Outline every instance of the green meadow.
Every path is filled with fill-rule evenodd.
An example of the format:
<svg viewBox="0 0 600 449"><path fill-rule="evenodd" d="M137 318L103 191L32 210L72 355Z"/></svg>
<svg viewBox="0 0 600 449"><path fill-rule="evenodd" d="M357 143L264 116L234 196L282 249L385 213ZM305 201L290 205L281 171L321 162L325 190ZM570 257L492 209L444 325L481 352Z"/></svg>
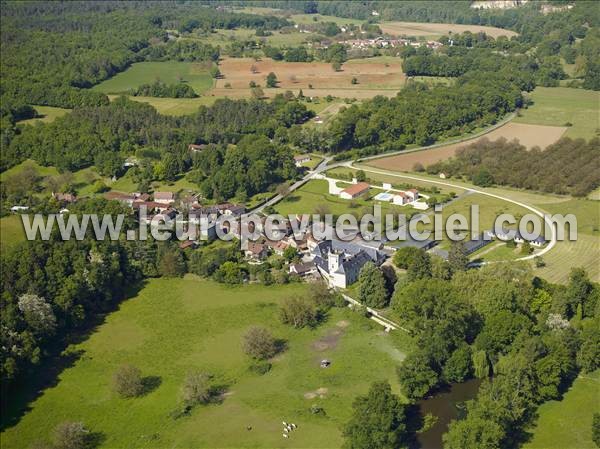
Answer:
<svg viewBox="0 0 600 449"><path fill-rule="evenodd" d="M152 279L133 297L127 300L84 340L69 347L64 353L77 359L59 374L54 385L46 389L29 404L17 393L3 417L2 447L26 448L38 441L47 441L55 425L66 420L81 420L100 437L100 447L173 448L206 447L293 447L330 448L342 445L341 428L350 417L352 400L366 391L374 380L390 380L395 392L399 392L395 369L411 346L405 334L384 332L377 324L346 308L332 309L324 323L315 329L294 329L280 323L277 317L278 303L289 295L302 294L309 288L305 283L271 286L250 285L230 287L188 276L183 279ZM249 360L241 350L241 337L252 325L261 325L270 329L276 337L285 340L286 349L272 360L272 369L263 376L249 371ZM212 374L214 384L225 388L220 403L195 407L189 416L174 419L169 415L178 405L181 384L190 370L199 370ZM143 375L153 379L154 388L138 399L123 399L116 396L110 387L112 373L124 362L141 368ZM299 426L286 441L282 437L282 421L293 422ZM320 368L320 360L326 358L333 362L328 369ZM309 409L314 405L322 407L325 413L313 414Z"/></svg>
<svg viewBox="0 0 600 449"><path fill-rule="evenodd" d="M600 389L600 370L590 374L583 374L578 377L560 401L550 401L541 405L538 411L539 416L535 426L529 430L532 435L531 440L524 445L524 449L593 449L597 447L592 440L592 417L594 413L600 413L599 393Z"/></svg>
<svg viewBox="0 0 600 449"><path fill-rule="evenodd" d="M599 123L598 119L600 112L600 92L588 90L562 87L550 88L538 87L528 95L535 103L528 108L520 111L520 116L515 118L514 122L533 124L559 126L565 126L566 122L572 124L565 133L565 137L589 139L598 135Z"/></svg>
<svg viewBox="0 0 600 449"><path fill-rule="evenodd" d="M23 120L18 123L25 124L34 125L37 123L49 123L71 111L71 109L67 109L63 108L47 106L41 106L33 105L34 109L38 112L38 117L31 119Z"/></svg>
<svg viewBox="0 0 600 449"><path fill-rule="evenodd" d="M0 251L6 251L11 247L25 240L25 235L21 218L19 214L15 214L0 218Z"/></svg>
<svg viewBox="0 0 600 449"><path fill-rule="evenodd" d="M358 213L360 216L366 208L370 208L372 213L372 208L375 203L381 204L382 208L382 214L390 213L395 214L409 214L415 210L409 206L395 206L388 202L376 202L369 198L384 190L372 189L368 198L357 198L353 200L342 199L335 195L329 194L328 189L328 182L324 180L312 180L286 197L275 206L277 213L284 215L297 214L330 213L336 216L347 213ZM340 187L349 187L350 183L339 183Z"/></svg>
<svg viewBox="0 0 600 449"><path fill-rule="evenodd" d="M205 64L186 62L181 62L170 61L166 62L142 62L133 64L126 70L112 77L93 87L92 89L108 94L114 94L127 93L129 90L134 89L143 84L149 84L158 79L168 84L179 83L181 80L192 87L197 94L201 94L213 86L213 81Z"/></svg>

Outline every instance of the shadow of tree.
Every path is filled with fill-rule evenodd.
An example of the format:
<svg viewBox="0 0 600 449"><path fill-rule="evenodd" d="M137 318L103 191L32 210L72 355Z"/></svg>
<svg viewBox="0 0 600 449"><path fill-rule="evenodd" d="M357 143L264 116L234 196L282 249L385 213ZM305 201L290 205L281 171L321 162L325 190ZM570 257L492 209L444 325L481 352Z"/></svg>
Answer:
<svg viewBox="0 0 600 449"><path fill-rule="evenodd" d="M142 396L150 393L157 389L160 385L161 385L162 381L161 377L157 376L147 376L143 378L142 379L142 383L143 387Z"/></svg>

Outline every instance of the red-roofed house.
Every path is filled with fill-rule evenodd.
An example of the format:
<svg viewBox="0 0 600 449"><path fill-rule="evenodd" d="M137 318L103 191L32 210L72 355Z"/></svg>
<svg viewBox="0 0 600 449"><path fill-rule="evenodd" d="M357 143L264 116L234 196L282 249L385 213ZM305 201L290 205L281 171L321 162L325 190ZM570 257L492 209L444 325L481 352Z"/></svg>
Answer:
<svg viewBox="0 0 600 449"><path fill-rule="evenodd" d="M358 197L362 195L368 191L370 187L368 183L364 182L359 182L356 184L354 184L340 192L340 198L345 199L353 199Z"/></svg>
<svg viewBox="0 0 600 449"><path fill-rule="evenodd" d="M154 195L154 201L159 203L168 204L172 204L175 202L174 193L172 192L154 192L153 197Z"/></svg>

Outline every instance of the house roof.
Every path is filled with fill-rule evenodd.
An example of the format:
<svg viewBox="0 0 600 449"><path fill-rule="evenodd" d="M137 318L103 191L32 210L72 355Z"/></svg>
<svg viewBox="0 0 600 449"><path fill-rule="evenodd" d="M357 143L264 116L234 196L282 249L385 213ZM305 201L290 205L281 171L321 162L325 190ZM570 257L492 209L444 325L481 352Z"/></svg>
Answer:
<svg viewBox="0 0 600 449"><path fill-rule="evenodd" d="M135 196L132 194L114 191L104 193L104 197L108 200L130 201L132 201L135 199Z"/></svg>
<svg viewBox="0 0 600 449"><path fill-rule="evenodd" d="M359 183L351 185L351 186L347 188L341 192L346 193L352 196L359 194L369 189L369 184L365 182L359 182Z"/></svg>
<svg viewBox="0 0 600 449"><path fill-rule="evenodd" d="M174 194L175 193L166 191L164 192L154 192L153 196L155 201L158 200L173 200L174 198Z"/></svg>
<svg viewBox="0 0 600 449"><path fill-rule="evenodd" d="M179 247L182 249L187 249L185 248L193 247L195 244L195 242L191 240L186 240L179 243Z"/></svg>
<svg viewBox="0 0 600 449"><path fill-rule="evenodd" d="M314 262L310 262L306 263L299 263L293 264L289 267L295 272L299 274L303 274L307 273L311 271L315 268L315 266Z"/></svg>
<svg viewBox="0 0 600 449"><path fill-rule="evenodd" d="M311 158L309 157L311 156L303 154L301 155L296 155L294 156L294 160L298 162L299 161L303 161Z"/></svg>
<svg viewBox="0 0 600 449"><path fill-rule="evenodd" d="M264 252L266 249L265 245L259 243L253 242L248 242L248 247L247 252L249 252L255 255L258 255Z"/></svg>

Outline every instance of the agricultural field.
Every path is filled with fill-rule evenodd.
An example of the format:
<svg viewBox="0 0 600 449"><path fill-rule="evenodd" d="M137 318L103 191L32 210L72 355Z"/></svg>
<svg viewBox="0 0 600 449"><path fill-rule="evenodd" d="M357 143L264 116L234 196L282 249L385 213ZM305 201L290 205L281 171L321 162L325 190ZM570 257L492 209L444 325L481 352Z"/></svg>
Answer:
<svg viewBox="0 0 600 449"><path fill-rule="evenodd" d="M339 447L342 443L341 426L350 418L352 399L366 391L374 380L389 380L395 392L399 391L395 367L412 347L404 333L384 333L375 323L348 309L332 309L325 323L315 329L294 329L280 323L277 317L277 303L289 296L306 292L306 284L231 287L188 276L183 279L151 279L131 298L127 300L85 339L70 346L63 355L74 361L57 375L55 385L27 404L19 397L3 415L3 447L28 448L37 441L47 440L56 424L66 420L81 420L98 435L101 448L133 447L280 447L283 443L281 421L294 422L299 426L285 442L285 447ZM286 350L272 360L272 369L262 376L249 371L249 359L242 352L241 337L253 325L267 326L276 337L285 340ZM219 403L195 407L189 416L174 419L169 415L178 406L181 383L190 370L200 370L214 375L212 382L224 390ZM111 375L123 362L135 365L152 381L148 392L137 399L121 399L111 390ZM325 409L325 414L312 414L309 410L313 404ZM327 370L318 367L324 357L333 362Z"/></svg>
<svg viewBox="0 0 600 449"><path fill-rule="evenodd" d="M39 116L39 117L34 118L20 121L19 124L35 125L37 123L50 123L57 118L69 113L72 109L58 108L60 107L43 106L33 105Z"/></svg>
<svg viewBox="0 0 600 449"><path fill-rule="evenodd" d="M465 25L441 23L396 22L382 22L380 27L384 33L396 36L420 36L434 38L451 33L461 33L468 31L475 33L484 32L488 35L493 37L504 36L510 37L518 35L513 31L494 27L474 25Z"/></svg>
<svg viewBox="0 0 600 449"><path fill-rule="evenodd" d="M550 401L541 405L538 411L539 415L535 427L529 430L532 437L522 448L527 449L560 449L564 448L593 449L597 447L592 440L592 414L600 412L600 403L598 399L598 392L600 388L600 371L592 373L580 375L560 401Z"/></svg>
<svg viewBox="0 0 600 449"><path fill-rule="evenodd" d="M344 63L341 71L336 72L329 63L320 62L302 63L294 63L274 61L268 58L257 61L251 58L228 58L221 61L220 68L224 78L217 80L216 87L212 92L216 95L223 95L234 96L238 95L247 96L252 95L248 84L253 81L262 87L267 95L272 95L285 89L297 91L301 88L306 96L326 96L368 98L382 94L393 96L405 84L405 77L403 73L400 59L395 62ZM277 89L265 89L265 79L270 72L275 73L279 82ZM357 84L352 84L352 78L357 78Z"/></svg>
<svg viewBox="0 0 600 449"><path fill-rule="evenodd" d="M533 101L533 105L526 109L522 109L519 116L514 121L518 123L523 123L541 125L564 126L568 123L572 124L565 132L565 137L589 139L599 135L600 92L588 90L562 87L549 88L543 87L538 87L528 95Z"/></svg>
<svg viewBox="0 0 600 449"><path fill-rule="evenodd" d="M389 157L375 159L365 163L370 166L399 171L413 171L415 164L419 163L425 166L453 157L458 149L476 142L481 139L495 140L502 138L509 140L517 139L520 143L528 148L536 146L543 148L557 141L563 135L567 128L565 127L527 124L509 122L479 137L461 142L418 151L410 152Z"/></svg>
<svg viewBox="0 0 600 449"><path fill-rule="evenodd" d="M212 87L213 81L210 75L206 64L185 62L167 61L169 62L143 62L132 64L130 68L95 86L91 89L108 94L117 94L126 93L138 87L143 84L149 84L158 79L168 84L184 82L192 87L196 93L200 95Z"/></svg>

